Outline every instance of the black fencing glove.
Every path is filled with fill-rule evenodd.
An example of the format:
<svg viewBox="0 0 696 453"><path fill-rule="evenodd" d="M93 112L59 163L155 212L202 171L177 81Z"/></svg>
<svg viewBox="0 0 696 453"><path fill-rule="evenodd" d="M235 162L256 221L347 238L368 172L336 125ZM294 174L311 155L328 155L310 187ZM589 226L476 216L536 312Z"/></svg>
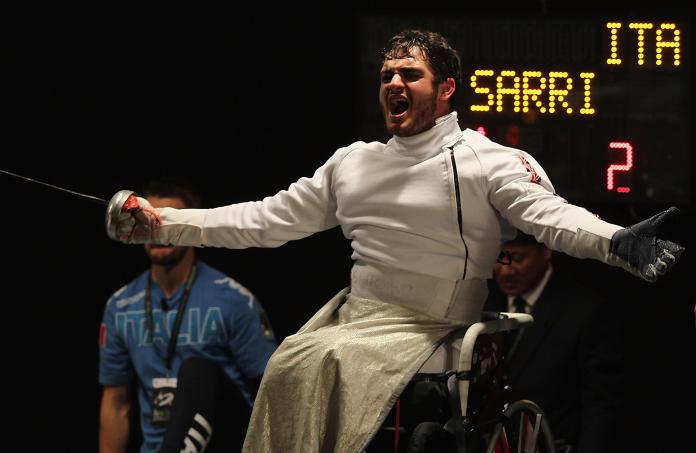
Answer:
<svg viewBox="0 0 696 453"><path fill-rule="evenodd" d="M609 263L623 268L649 282L654 282L660 276L665 274L674 264L683 252L685 248L673 242L657 238L659 232L666 222L680 214L677 207L670 208L632 226L617 231L613 234L610 245Z"/></svg>

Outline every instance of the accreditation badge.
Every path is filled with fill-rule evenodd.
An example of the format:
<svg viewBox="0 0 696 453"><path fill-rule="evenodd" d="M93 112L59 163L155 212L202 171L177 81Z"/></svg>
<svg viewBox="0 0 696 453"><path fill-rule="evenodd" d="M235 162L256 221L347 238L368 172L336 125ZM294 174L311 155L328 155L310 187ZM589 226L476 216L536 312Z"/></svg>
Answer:
<svg viewBox="0 0 696 453"><path fill-rule="evenodd" d="M162 377L153 379L153 391L152 410L151 421L153 425L160 426L166 425L170 419L177 385L177 378L166 378Z"/></svg>

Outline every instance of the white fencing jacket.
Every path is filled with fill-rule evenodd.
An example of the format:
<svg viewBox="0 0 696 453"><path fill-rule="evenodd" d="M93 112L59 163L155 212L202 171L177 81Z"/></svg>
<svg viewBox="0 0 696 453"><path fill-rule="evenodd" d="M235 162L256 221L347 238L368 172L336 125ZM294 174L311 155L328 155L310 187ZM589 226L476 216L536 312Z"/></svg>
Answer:
<svg viewBox="0 0 696 453"><path fill-rule="evenodd" d="M610 238L621 227L604 222L586 210L570 204L554 193L553 185L539 164L525 152L496 144L477 132L459 129L456 112L440 118L434 127L413 137L394 137L385 144L357 142L339 150L309 178L302 178L283 191L262 200L206 210L158 209L162 222L158 238L163 243L234 248L273 247L340 225L346 238L351 239L354 263L350 287L327 304L295 335L287 337L270 360L256 400L244 448L244 452L352 452L364 450L406 384L437 348L455 329L478 321L486 293L485 279L489 278L503 242L513 237L516 228L533 235L548 246L576 257L607 260Z"/></svg>
<svg viewBox="0 0 696 453"><path fill-rule="evenodd" d="M606 261L611 235L621 227L603 221L583 208L568 203L556 194L548 176L534 158L523 151L502 146L469 129L461 131L454 112L439 119L433 128L411 137L394 137L385 144L377 142L356 142L335 152L310 178L302 178L287 189L260 201L241 203L213 209L195 210L160 209L162 241L176 244L233 248L273 247L340 225L346 238L351 240L355 265L352 278L353 292L360 296L385 300L416 309L425 294L431 300L419 311L469 321L476 317L486 296L485 279L489 278L503 242L512 238L516 228L534 236L549 247L578 258L593 258ZM415 289L408 281L417 281Z"/></svg>

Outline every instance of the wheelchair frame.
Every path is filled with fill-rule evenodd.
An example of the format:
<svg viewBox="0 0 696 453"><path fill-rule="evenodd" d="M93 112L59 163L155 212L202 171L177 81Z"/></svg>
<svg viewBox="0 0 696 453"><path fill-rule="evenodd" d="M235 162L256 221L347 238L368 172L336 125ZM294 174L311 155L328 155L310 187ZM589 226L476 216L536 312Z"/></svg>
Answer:
<svg viewBox="0 0 696 453"><path fill-rule="evenodd" d="M482 320L468 327L462 340L457 371L455 375L457 383L457 396L459 400L461 413L453 414L458 422L454 427L458 453L466 453L469 449L469 438L478 435L483 436L487 445L486 453L501 452L535 453L539 451L551 453L555 453L554 443L552 433L542 409L534 402L522 399L503 405L497 415L490 419L479 420L475 425L471 425L471 417L469 405L469 394L476 351L477 340L483 335L509 331L522 328L534 321L532 315L521 313L502 313L484 312ZM485 432L488 426L493 426L492 432ZM514 445L510 445L510 440L515 440ZM504 352L501 361L505 359Z"/></svg>
<svg viewBox="0 0 696 453"><path fill-rule="evenodd" d="M476 343L483 336L507 332L525 327L534 321L531 315L522 313L484 312L481 321L464 328L456 369L452 371L453 361L443 365L447 368L434 379L432 373L416 373L413 381L432 380L447 383L452 414L450 419L443 427L433 427L440 424L429 421L422 422L423 432L446 431L454 435L457 453L555 453L553 437L542 409L532 401L521 399L510 403L505 399L502 380L494 376L501 370L499 361L505 361L505 348L492 341L488 344ZM472 393L472 385L478 378L485 384L484 396ZM458 343L459 334L445 344L445 348L450 348L446 355L450 356L453 343ZM501 348L489 357L483 358L489 345L491 349ZM427 452L431 450L412 449L409 441L408 453ZM402 428L383 426L383 430L387 432ZM488 397L497 393L504 398ZM399 451L398 446L394 444L394 452Z"/></svg>

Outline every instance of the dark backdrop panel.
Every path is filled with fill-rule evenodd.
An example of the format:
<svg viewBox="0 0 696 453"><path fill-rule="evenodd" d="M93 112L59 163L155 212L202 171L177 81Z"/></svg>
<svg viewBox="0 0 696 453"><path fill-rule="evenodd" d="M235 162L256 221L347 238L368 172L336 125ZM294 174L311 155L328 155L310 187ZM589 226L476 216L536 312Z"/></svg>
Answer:
<svg viewBox="0 0 696 453"><path fill-rule="evenodd" d="M276 193L300 177L311 175L337 148L366 137L356 137L363 110L354 96L357 58L354 20L360 11L319 11L320 19L286 11L147 17L132 13L124 19L101 10L87 19L80 15L5 17L2 38L4 82L2 86L3 148L1 168L108 199L117 189L136 188L153 176L173 174L188 176L202 190L207 207L257 199ZM110 241L103 232L103 207L2 176L0 186L3 195L2 236L5 248L4 282L6 391L20 397L8 407L31 433L28 450L95 451L98 428L97 336L102 310L109 295L148 266L140 246L124 246ZM658 445L686 422L673 410L694 394L687 389L695 377L681 365L681 359L693 356L694 330L691 273L696 266L689 253L674 273L656 284L645 284L617 269L557 256L558 266L613 298L623 312L629 353L626 410L622 429L643 435L644 440L627 439L630 445ZM271 250L201 250L202 258L240 281L261 299L280 339L291 334L349 280L350 247L338 228ZM608 220L627 225L663 207L633 204L588 206ZM684 204L685 215L672 233L693 248L694 205Z"/></svg>

